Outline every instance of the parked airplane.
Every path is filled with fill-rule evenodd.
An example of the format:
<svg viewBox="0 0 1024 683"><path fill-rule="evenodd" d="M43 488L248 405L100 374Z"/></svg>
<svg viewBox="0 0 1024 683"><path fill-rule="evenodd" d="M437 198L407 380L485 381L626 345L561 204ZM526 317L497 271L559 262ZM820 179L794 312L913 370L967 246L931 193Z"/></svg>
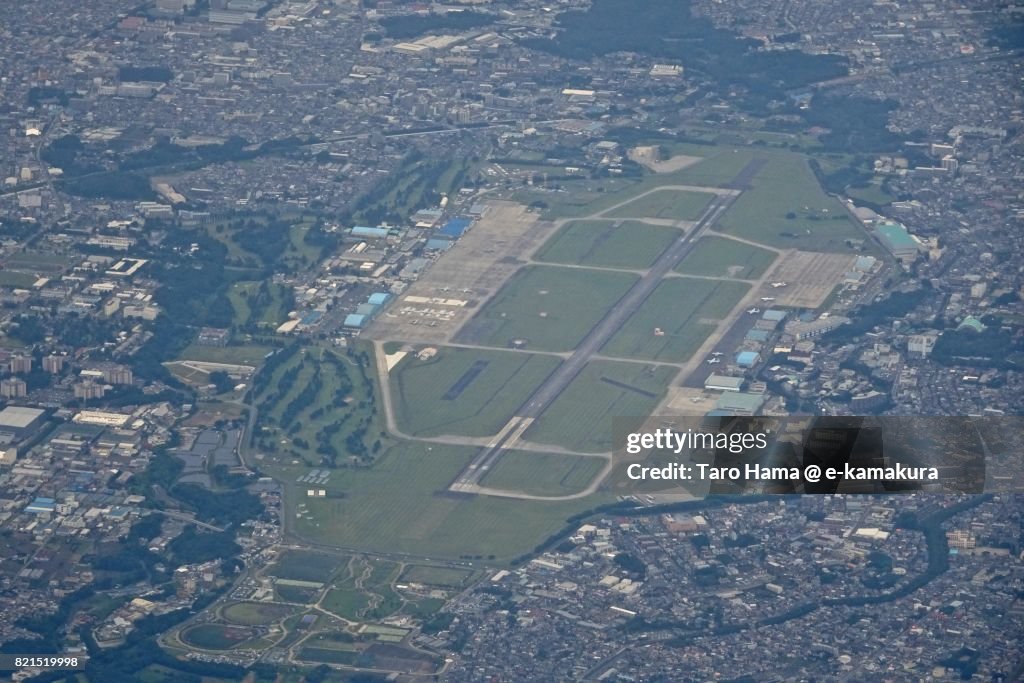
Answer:
<svg viewBox="0 0 1024 683"><path fill-rule="evenodd" d="M705 361L709 364L716 364L721 362L719 358L712 358Z"/></svg>
<svg viewBox="0 0 1024 683"><path fill-rule="evenodd" d="M722 356L723 354L723 352L713 352L712 351L711 356L716 357Z"/></svg>
<svg viewBox="0 0 1024 683"><path fill-rule="evenodd" d="M748 309L747 312L749 314L756 314L761 312L759 308L753 307L755 308Z"/></svg>
<svg viewBox="0 0 1024 683"><path fill-rule="evenodd" d="M787 286L788 283L783 281L779 281L781 282L775 282L771 283L771 287L775 288L779 288Z"/></svg>
<svg viewBox="0 0 1024 683"><path fill-rule="evenodd" d="M774 297L761 297L761 301L766 302L771 302L775 300Z"/></svg>

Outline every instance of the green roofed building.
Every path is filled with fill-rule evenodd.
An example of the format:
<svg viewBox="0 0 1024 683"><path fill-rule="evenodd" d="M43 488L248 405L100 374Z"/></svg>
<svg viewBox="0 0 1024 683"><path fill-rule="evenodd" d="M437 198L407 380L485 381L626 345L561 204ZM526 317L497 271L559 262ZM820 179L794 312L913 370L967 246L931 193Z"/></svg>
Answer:
<svg viewBox="0 0 1024 683"><path fill-rule="evenodd" d="M908 232L905 227L898 223L890 221L882 221L874 229L886 248L899 260L905 262L911 262L915 260L924 248L919 240Z"/></svg>
<svg viewBox="0 0 1024 683"><path fill-rule="evenodd" d="M760 410L765 401L764 396L745 392L726 392L717 401L715 407L715 412L720 415L732 415L749 416L756 415Z"/></svg>
<svg viewBox="0 0 1024 683"><path fill-rule="evenodd" d="M973 316L967 316L956 328L958 332L967 328L979 333L985 330L986 326L979 320Z"/></svg>

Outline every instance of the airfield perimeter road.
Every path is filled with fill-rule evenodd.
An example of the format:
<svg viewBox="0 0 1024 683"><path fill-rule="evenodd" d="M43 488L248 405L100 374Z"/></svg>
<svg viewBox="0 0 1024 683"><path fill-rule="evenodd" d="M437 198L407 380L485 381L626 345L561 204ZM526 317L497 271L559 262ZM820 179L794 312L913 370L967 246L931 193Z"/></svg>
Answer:
<svg viewBox="0 0 1024 683"><path fill-rule="evenodd" d="M554 401L582 370L588 362L626 322L664 278L691 252L696 243L730 206L740 193L717 194L688 234L681 237L668 247L642 278L629 290L588 334L577 348L530 397L492 441L480 452L454 480L448 489L454 492L474 492L478 490L480 481L502 455L505 449L513 447L523 433ZM765 163L762 159L753 159L740 171L729 186L734 189L743 189Z"/></svg>

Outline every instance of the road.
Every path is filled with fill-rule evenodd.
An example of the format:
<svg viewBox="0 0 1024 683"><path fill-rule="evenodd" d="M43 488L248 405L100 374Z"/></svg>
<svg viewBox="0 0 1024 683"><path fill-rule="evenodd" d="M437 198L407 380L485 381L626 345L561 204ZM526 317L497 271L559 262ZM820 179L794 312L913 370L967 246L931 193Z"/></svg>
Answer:
<svg viewBox="0 0 1024 683"><path fill-rule="evenodd" d="M529 398L493 440L484 447L450 485L450 490L458 492L480 492L480 481L506 450L514 448L522 435L536 419L540 417L586 365L624 324L661 282L692 250L695 244L724 213L738 196L739 192L723 192L716 195L696 222L692 230L679 238L665 250L654 264L612 308L607 314L588 334L577 348ZM737 188L745 184L760 169L761 161L754 159L741 171L730 186ZM607 213L618 207L611 207L602 213Z"/></svg>

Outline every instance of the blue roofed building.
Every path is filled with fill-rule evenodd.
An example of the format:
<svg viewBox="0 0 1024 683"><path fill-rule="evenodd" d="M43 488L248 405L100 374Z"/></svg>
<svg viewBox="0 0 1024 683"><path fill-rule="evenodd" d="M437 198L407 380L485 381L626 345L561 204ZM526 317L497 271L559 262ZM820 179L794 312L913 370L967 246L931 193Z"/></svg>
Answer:
<svg viewBox="0 0 1024 683"><path fill-rule="evenodd" d="M760 356L757 352L751 351L744 351L739 353L738 353L735 360L737 365L741 367L748 368L752 367L759 361Z"/></svg>
<svg viewBox="0 0 1024 683"><path fill-rule="evenodd" d="M346 316L343 323L344 327L352 329L362 329L368 321L367 316L356 313L353 313Z"/></svg>
<svg viewBox="0 0 1024 683"><path fill-rule="evenodd" d="M371 294L367 301L370 304L379 306L385 304L391 297L390 293L382 292L377 292L372 294Z"/></svg>
<svg viewBox="0 0 1024 683"><path fill-rule="evenodd" d="M427 250L436 251L444 251L450 248L453 244L450 240L437 238L427 240L425 247Z"/></svg>
<svg viewBox="0 0 1024 683"><path fill-rule="evenodd" d="M769 332L765 330L751 329L745 334L745 339L749 341L760 342L762 343L767 341L769 336Z"/></svg>
<svg viewBox="0 0 1024 683"><path fill-rule="evenodd" d="M779 322L786 318L786 311L775 309L770 309L765 311L762 315L762 319L768 321Z"/></svg>
<svg viewBox="0 0 1024 683"><path fill-rule="evenodd" d="M471 219L463 217L457 217L450 220L439 230L438 235L453 238L461 237L464 232L468 229L471 224Z"/></svg>
<svg viewBox="0 0 1024 683"><path fill-rule="evenodd" d="M364 303L356 307L355 313L369 318L376 314L378 310L378 306L373 304L368 303Z"/></svg>
<svg viewBox="0 0 1024 683"><path fill-rule="evenodd" d="M388 228L376 227L356 226L351 229L350 234L355 237L383 238L388 236L389 232Z"/></svg>
<svg viewBox="0 0 1024 683"><path fill-rule="evenodd" d="M36 497L25 509L26 512L34 514L47 513L52 513L55 509L55 499L46 497Z"/></svg>

